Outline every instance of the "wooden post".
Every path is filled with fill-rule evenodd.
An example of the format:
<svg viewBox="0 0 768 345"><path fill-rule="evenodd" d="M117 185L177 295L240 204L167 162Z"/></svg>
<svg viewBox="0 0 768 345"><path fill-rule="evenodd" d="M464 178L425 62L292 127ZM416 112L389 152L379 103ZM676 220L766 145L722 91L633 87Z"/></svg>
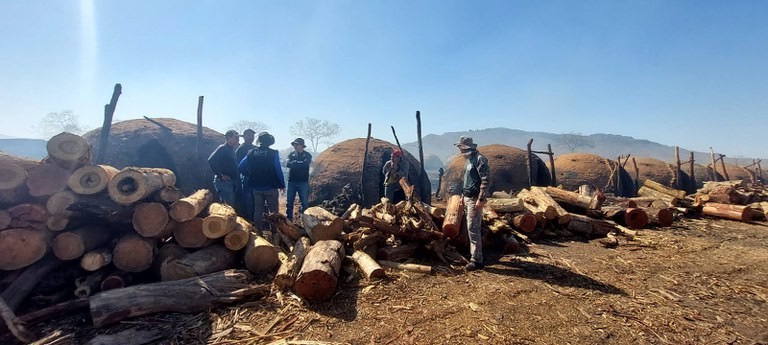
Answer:
<svg viewBox="0 0 768 345"><path fill-rule="evenodd" d="M716 162L714 152L712 147L710 147L711 164L712 172L712 180L716 182L720 181L719 180L717 175L718 175L716 166Z"/></svg>
<svg viewBox="0 0 768 345"><path fill-rule="evenodd" d="M402 147L401 146L398 138L396 134L396 132L394 126L391 126L391 129L396 142L396 144L401 151L402 151Z"/></svg>
<svg viewBox="0 0 768 345"><path fill-rule="evenodd" d="M528 176L528 186L529 188L534 185L533 168L532 159L531 154L532 156L532 146L533 140L532 138L528 140L527 147L527 154Z"/></svg>
<svg viewBox="0 0 768 345"><path fill-rule="evenodd" d="M675 155L676 167L675 174L676 188L683 191L684 187L680 178L681 172L681 164L679 152L679 147L675 145Z"/></svg>
<svg viewBox="0 0 768 345"><path fill-rule="evenodd" d="M444 170L443 168L439 168L438 173L438 180L437 189L435 193L435 196L437 200L442 200L441 197L440 193L441 191L442 179L444 174Z"/></svg>
<svg viewBox="0 0 768 345"><path fill-rule="evenodd" d="M694 153L692 150L689 154L690 159L689 170L689 175L691 188L686 192L691 193L695 192L696 188L696 180L694 172L694 164L695 160L694 157Z"/></svg>
<svg viewBox="0 0 768 345"><path fill-rule="evenodd" d="M196 147L196 160L197 166L199 170L198 173L199 181L202 181L204 175L202 147L203 135L203 124L202 126L204 96L199 96L198 102L197 113L197 124Z"/></svg>
<svg viewBox="0 0 768 345"><path fill-rule="evenodd" d="M371 123L368 123L368 128L366 141L361 175L360 188L362 203L365 208L369 204L366 202L365 185L365 178L366 174L365 173L367 169L367 161L368 157L367 154L371 137L371 131L372 127Z"/></svg>
<svg viewBox="0 0 768 345"><path fill-rule="evenodd" d="M635 159L633 156L632 160L635 173L635 177L634 181L635 187L635 193L636 193L639 187L639 169Z"/></svg>
<svg viewBox="0 0 768 345"><path fill-rule="evenodd" d="M551 181L550 185L554 187L558 186L557 185L556 173L554 161L554 152L552 151L551 144L547 144L547 146L549 158L550 165Z"/></svg>
<svg viewBox="0 0 768 345"><path fill-rule="evenodd" d="M618 196L624 196L623 193L621 181L621 176L620 171L621 173L621 166L622 158L623 157L619 156L617 161L616 174L615 173L616 181L616 193L614 193Z"/></svg>
<svg viewBox="0 0 768 345"><path fill-rule="evenodd" d="M105 160L107 149L109 142L109 136L114 113L115 111L117 102L122 91L122 87L120 83L116 83L114 87L110 103L105 105L104 120L100 135L99 146L99 150L95 162L97 164L103 164Z"/></svg>
<svg viewBox="0 0 768 345"><path fill-rule="evenodd" d="M730 179L725 165L724 160L725 155L719 154L719 159L723 170L723 174L725 178L726 181L729 181Z"/></svg>
<svg viewBox="0 0 768 345"><path fill-rule="evenodd" d="M760 164L761 160L759 158L756 163L757 165L757 171L759 180L762 184L763 181L761 165Z"/></svg>
<svg viewBox="0 0 768 345"><path fill-rule="evenodd" d="M431 198L424 198L426 197L430 197L423 194L426 187L424 181L424 174L426 174L424 163L423 146L422 141L421 120L420 111L416 111L417 131L418 144L419 156L420 167L419 174L419 184L420 188L419 193L420 197L428 203L431 204Z"/></svg>

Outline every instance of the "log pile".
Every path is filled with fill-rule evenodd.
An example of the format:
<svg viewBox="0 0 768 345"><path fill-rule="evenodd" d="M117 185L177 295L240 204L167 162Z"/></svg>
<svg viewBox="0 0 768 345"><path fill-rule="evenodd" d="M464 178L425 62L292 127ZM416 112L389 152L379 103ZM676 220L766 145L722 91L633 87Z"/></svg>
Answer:
<svg viewBox="0 0 768 345"><path fill-rule="evenodd" d="M768 213L768 193L763 185L755 184L749 184L744 180L727 181L715 182L711 181L705 182L704 186L695 193L693 205L701 208L701 212L706 215L716 217L733 220L742 221L765 220Z"/></svg>

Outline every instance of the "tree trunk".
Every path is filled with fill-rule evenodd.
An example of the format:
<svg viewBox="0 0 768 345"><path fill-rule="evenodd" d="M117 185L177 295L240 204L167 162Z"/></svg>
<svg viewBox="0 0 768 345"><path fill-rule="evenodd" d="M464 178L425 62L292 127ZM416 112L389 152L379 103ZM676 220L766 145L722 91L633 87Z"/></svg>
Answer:
<svg viewBox="0 0 768 345"><path fill-rule="evenodd" d="M245 219L238 216L236 219L236 224L235 228L224 237L224 243L225 247L231 250L236 251L246 247L251 233L255 232L254 226Z"/></svg>
<svg viewBox="0 0 768 345"><path fill-rule="evenodd" d="M21 275L6 289L2 293L2 297L7 303L12 310L16 311L21 304L42 279L46 277L54 270L63 265L64 262L52 255L48 255L25 269Z"/></svg>
<svg viewBox="0 0 768 345"><path fill-rule="evenodd" d="M601 193L597 193L593 196L587 196L554 187L546 187L546 193L552 197L555 201L585 210L600 210L605 199L604 195Z"/></svg>
<svg viewBox="0 0 768 345"><path fill-rule="evenodd" d="M108 192L111 199L117 203L123 205L129 205L146 198L162 188L169 186L174 186L176 182L176 176L171 170L159 168L127 168L122 170L109 181L108 186Z"/></svg>
<svg viewBox="0 0 768 345"><path fill-rule="evenodd" d="M168 186L156 191L152 199L157 202L160 202L166 204L171 204L185 197L184 196L183 192L177 188L173 186Z"/></svg>
<svg viewBox="0 0 768 345"><path fill-rule="evenodd" d="M649 188L643 185L638 191L638 195L645 197L652 197L657 199L661 199L671 206L676 206L680 203L680 199L657 191Z"/></svg>
<svg viewBox="0 0 768 345"><path fill-rule="evenodd" d="M537 225L537 220L535 216L531 214L527 213L522 213L514 216L513 220L513 224L515 228L525 233L531 233L536 229Z"/></svg>
<svg viewBox="0 0 768 345"><path fill-rule="evenodd" d="M154 238L165 238L171 235L176 224L174 220L170 219L168 211L162 203L152 202L138 203L134 209L132 220L134 230L143 237Z"/></svg>
<svg viewBox="0 0 768 345"><path fill-rule="evenodd" d="M522 200L518 198L514 198L513 197L500 199L498 198L489 198L486 202L486 206L496 212L509 213L513 212L517 212L525 210Z"/></svg>
<svg viewBox="0 0 768 345"><path fill-rule="evenodd" d="M703 205L702 212L703 214L722 218L740 221L752 221L752 211L746 206L724 204L709 202Z"/></svg>
<svg viewBox="0 0 768 345"><path fill-rule="evenodd" d="M106 190L109 182L112 178L118 174L119 170L111 166L105 165L86 165L73 172L69 179L67 184L71 190L78 194L85 195L93 195L98 194Z"/></svg>
<svg viewBox="0 0 768 345"><path fill-rule="evenodd" d="M203 276L176 281L138 285L121 289L106 291L95 295L90 298L90 306L91 318L95 327L101 327L105 325L118 322L126 318L162 312L175 312L190 313L204 311L210 309L214 304L232 302L251 294L256 293L267 292L265 288L255 289L249 286L250 275L246 271L238 270L227 270Z"/></svg>
<svg viewBox="0 0 768 345"><path fill-rule="evenodd" d="M462 195L451 195L448 200L445 214L445 218L442 226L442 230L446 237L451 238L458 237L464 213L464 209L462 203Z"/></svg>
<svg viewBox="0 0 768 345"><path fill-rule="evenodd" d="M397 246L388 246L379 248L376 254L376 258L379 260L396 261L401 261L412 257L415 252L420 246L419 244L411 242L412 243L407 243L401 244Z"/></svg>
<svg viewBox="0 0 768 345"><path fill-rule="evenodd" d="M555 210L556 214L557 222L560 224L567 224L570 220L570 213L568 212L546 193L546 187L540 187L532 186L530 190L533 197L537 205L546 205L548 210L550 206Z"/></svg>
<svg viewBox="0 0 768 345"><path fill-rule="evenodd" d="M155 251L155 239L144 238L134 234L128 234L119 239L113 251L113 264L119 269L128 272L141 272L151 267Z"/></svg>
<svg viewBox="0 0 768 345"><path fill-rule="evenodd" d="M648 220L650 225L658 226L663 227L668 227L672 225L674 220L674 215L672 211L668 208L642 208L648 216Z"/></svg>
<svg viewBox="0 0 768 345"><path fill-rule="evenodd" d="M165 281L180 280L224 270L231 267L234 263L235 259L235 252L231 251L220 244L214 244L189 254L178 259L172 259L164 262L161 268L161 280Z"/></svg>
<svg viewBox="0 0 768 345"><path fill-rule="evenodd" d="M41 259L49 250L51 239L51 233L46 230L22 229L8 229L0 232L0 270L13 270L22 268L30 265Z"/></svg>
<svg viewBox="0 0 768 345"><path fill-rule="evenodd" d="M292 288L296 278L303 264L305 257L311 246L311 242L309 238L305 237L301 237L296 242L290 255L289 256L287 261L280 266L273 282L277 288L283 289Z"/></svg>
<svg viewBox="0 0 768 345"><path fill-rule="evenodd" d="M597 238L604 237L612 231L616 231L616 226L613 224L607 221L592 218L582 215L576 214L572 214L571 222L567 225L567 230L576 233L580 234L589 238Z"/></svg>
<svg viewBox="0 0 768 345"><path fill-rule="evenodd" d="M202 229L204 235L209 238L214 239L223 237L235 228L237 215L235 209L229 205L218 203L212 203L208 208L209 215L204 219Z"/></svg>
<svg viewBox="0 0 768 345"><path fill-rule="evenodd" d="M90 163L90 147L88 143L83 137L67 132L63 132L49 139L47 143L47 150L49 158L56 164L69 171L73 171L85 164Z"/></svg>
<svg viewBox="0 0 768 345"><path fill-rule="evenodd" d="M54 238L52 244L52 249L55 256L62 260L72 260L80 258L87 252L95 249L108 243L113 238L113 233L108 229L104 227L91 225L82 227L78 229L61 233Z"/></svg>
<svg viewBox="0 0 768 345"><path fill-rule="evenodd" d="M342 233L344 224L342 219L338 217L321 207L315 206L307 209L301 216L301 221L304 227L313 243L325 240L336 240Z"/></svg>
<svg viewBox="0 0 768 345"><path fill-rule="evenodd" d="M366 279L379 279L383 278L387 275L384 270L376 261L363 251L356 250L351 257L365 275Z"/></svg>
<svg viewBox="0 0 768 345"><path fill-rule="evenodd" d="M557 218L558 212L553 205L547 204L546 205L546 201L538 201L537 196L533 194L533 192L529 190L523 189L518 193L517 197L524 201L524 207L530 211L535 215L538 213L542 215L545 219L549 220L553 220Z"/></svg>
<svg viewBox="0 0 768 345"><path fill-rule="evenodd" d="M112 262L112 250L106 247L90 251L85 253L81 259L80 265L84 270L93 272L98 270L108 265Z"/></svg>
<svg viewBox="0 0 768 345"><path fill-rule="evenodd" d="M632 229L642 229L648 224L649 218L646 212L640 208L612 208L607 210L606 211L606 217L621 225L627 226Z"/></svg>
<svg viewBox="0 0 768 345"><path fill-rule="evenodd" d="M199 248L204 247L210 244L213 241L204 235L203 230L203 225L204 219L197 217L191 220L177 224L173 231L173 237L180 246L184 248Z"/></svg>
<svg viewBox="0 0 768 345"><path fill-rule="evenodd" d="M67 183L70 177L70 172L54 164L43 164L29 168L26 183L30 195L34 197L46 197L62 191L67 187Z"/></svg>
<svg viewBox="0 0 768 345"><path fill-rule="evenodd" d="M182 222L187 221L197 216L213 202L213 194L207 189L202 189L197 191L188 197L180 199L171 205L169 215L178 222Z"/></svg>
<svg viewBox="0 0 768 345"><path fill-rule="evenodd" d="M678 199L682 199L686 197L686 192L682 190L674 189L663 185L650 179L646 179L643 183L643 186L659 192L670 196Z"/></svg>
<svg viewBox="0 0 768 345"><path fill-rule="evenodd" d="M245 250L243 260L247 269L253 273L265 273L270 271L281 262L278 257L278 249L268 241L262 237L255 234L256 233L251 233L248 245Z"/></svg>
<svg viewBox="0 0 768 345"><path fill-rule="evenodd" d="M293 287L295 293L304 298L311 300L326 300L332 296L336 289L339 275L344 255L343 245L339 241L331 240L316 242L307 255Z"/></svg>

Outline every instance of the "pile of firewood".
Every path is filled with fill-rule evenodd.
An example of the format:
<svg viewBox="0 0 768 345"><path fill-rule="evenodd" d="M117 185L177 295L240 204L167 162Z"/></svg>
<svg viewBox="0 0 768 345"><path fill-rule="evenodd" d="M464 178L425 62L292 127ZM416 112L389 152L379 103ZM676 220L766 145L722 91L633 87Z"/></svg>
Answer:
<svg viewBox="0 0 768 345"><path fill-rule="evenodd" d="M694 196L694 200L693 205L701 208L704 214L728 219L741 221L764 220L768 214L768 193L762 185L749 185L745 180L733 180L735 181L705 182L703 188L699 189Z"/></svg>

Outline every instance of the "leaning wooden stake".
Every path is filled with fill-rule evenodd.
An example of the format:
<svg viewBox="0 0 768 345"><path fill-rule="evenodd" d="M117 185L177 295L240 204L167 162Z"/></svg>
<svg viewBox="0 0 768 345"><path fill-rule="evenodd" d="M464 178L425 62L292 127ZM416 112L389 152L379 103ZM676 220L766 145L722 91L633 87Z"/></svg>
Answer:
<svg viewBox="0 0 768 345"><path fill-rule="evenodd" d="M120 83L116 83L114 87L112 96L109 103L105 105L103 125L100 133L99 148L95 162L98 164L104 164L109 142L109 136L113 117L119 97L122 91L122 87Z"/></svg>
<svg viewBox="0 0 768 345"><path fill-rule="evenodd" d="M368 127L365 147L364 149L361 176L360 187L361 199L364 206L368 205L366 197L365 188L365 179L366 175L365 172L367 168L368 150L371 137L371 131L372 127L371 123L368 123Z"/></svg>

